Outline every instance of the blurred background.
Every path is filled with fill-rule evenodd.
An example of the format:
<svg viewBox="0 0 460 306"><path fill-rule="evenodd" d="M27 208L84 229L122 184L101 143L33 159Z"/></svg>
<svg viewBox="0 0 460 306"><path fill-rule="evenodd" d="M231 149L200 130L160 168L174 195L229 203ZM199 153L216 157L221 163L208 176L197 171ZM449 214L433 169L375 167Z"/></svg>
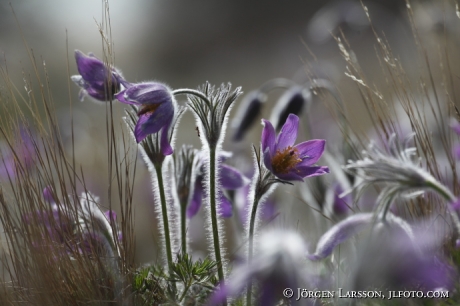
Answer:
<svg viewBox="0 0 460 306"><path fill-rule="evenodd" d="M247 93L273 78L284 77L302 84L308 80L307 74L327 78L337 86L341 93L353 122L364 127L369 123L363 115L362 103L355 85L344 73L345 65L333 36L341 29L369 80L378 86L386 81L379 74L380 66L375 54L375 38L367 17L359 1L294 0L290 1L185 1L115 0L109 2L111 28L115 54L115 64L130 83L151 80L164 82L173 88L195 88L207 81L217 85L228 82L241 87ZM73 50L78 49L85 53L92 52L101 59L103 53L101 38L97 24L103 21L103 3L95 0L65 1L46 0L34 1L0 1L0 49L2 64L20 92L24 86L24 81L33 71L23 41L24 37L39 64L45 61L54 102L59 116L64 137L70 135L69 116L69 75L78 74L73 57ZM76 158L84 170L88 188L101 197L101 205L107 207L107 146L105 124L105 107L88 99L78 102L78 87L70 83L70 95L73 102L76 150ZM375 30L379 35L383 33L409 75L417 76L416 50L408 20L405 0L382 0L378 1L365 1ZM459 46L459 25L453 1L413 1L412 6L415 20L421 35L428 43L428 47L435 46L448 35L453 47ZM150 179L141 160L137 170L135 206L137 234L137 259L142 263L152 260L158 252L157 226L154 213ZM232 130L227 133L224 149L238 151L243 156L237 167L248 173L252 165L250 144L259 142L261 126L257 123L240 144L231 143ZM201 147L192 113L187 113L179 128L176 149L184 142ZM194 248L204 254L206 247L203 243L203 220L195 217L190 226ZM263 117L268 118L270 111L282 91L276 91L269 97L268 106L263 111ZM319 131L315 138L325 137L338 132L336 125L331 121L330 129ZM323 121L328 115L327 109L312 109L314 120ZM285 214L280 217L289 220L299 203L280 208ZM230 250L237 245L229 235ZM121 115L124 105L116 104ZM453 63L458 71L458 60ZM68 58L70 71L66 71ZM298 220L284 222L296 224Z"/></svg>

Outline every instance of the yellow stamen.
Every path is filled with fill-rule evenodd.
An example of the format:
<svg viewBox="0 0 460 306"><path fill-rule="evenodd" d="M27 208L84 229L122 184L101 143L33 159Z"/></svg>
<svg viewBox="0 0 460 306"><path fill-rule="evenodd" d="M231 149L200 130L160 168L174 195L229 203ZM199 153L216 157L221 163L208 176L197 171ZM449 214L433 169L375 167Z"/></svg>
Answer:
<svg viewBox="0 0 460 306"><path fill-rule="evenodd" d="M147 113L154 113L156 110L160 105L160 103L157 103L153 104L146 104L142 105L140 110L138 111L137 115L140 116Z"/></svg>
<svg viewBox="0 0 460 306"><path fill-rule="evenodd" d="M298 154L298 149L290 146L281 151L278 149L272 159L272 165L274 172L278 173L282 173L286 174L298 164L302 161Z"/></svg>

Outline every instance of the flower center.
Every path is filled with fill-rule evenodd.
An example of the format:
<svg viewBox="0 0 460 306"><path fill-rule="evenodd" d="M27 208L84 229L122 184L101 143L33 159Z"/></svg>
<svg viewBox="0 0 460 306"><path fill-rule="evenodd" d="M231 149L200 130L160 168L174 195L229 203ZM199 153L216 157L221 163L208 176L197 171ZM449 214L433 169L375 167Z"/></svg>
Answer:
<svg viewBox="0 0 460 306"><path fill-rule="evenodd" d="M278 149L272 159L272 167L275 173L282 173L286 174L292 169L300 162L302 161L298 154L298 149L290 146L281 151Z"/></svg>
<svg viewBox="0 0 460 306"><path fill-rule="evenodd" d="M146 104L142 105L140 109L137 114L139 116L144 115L142 114L150 113L150 114L154 113L156 109L160 106L160 103L153 103L149 104Z"/></svg>

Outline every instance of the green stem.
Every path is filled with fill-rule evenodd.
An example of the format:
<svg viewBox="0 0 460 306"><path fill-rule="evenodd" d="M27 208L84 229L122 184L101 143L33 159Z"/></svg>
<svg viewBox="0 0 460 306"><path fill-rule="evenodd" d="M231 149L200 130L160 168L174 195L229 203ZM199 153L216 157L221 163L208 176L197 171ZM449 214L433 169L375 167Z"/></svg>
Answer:
<svg viewBox="0 0 460 306"><path fill-rule="evenodd" d="M209 191L211 214L212 228L214 247L215 255L215 259L217 263L219 280L221 287L224 285L224 277L222 261L221 257L218 227L216 200L216 148L210 148L210 160L209 179L210 193Z"/></svg>
<svg viewBox="0 0 460 306"><path fill-rule="evenodd" d="M188 253L187 252L187 248L186 229L186 204L182 203L181 204L181 250L182 254Z"/></svg>
<svg viewBox="0 0 460 306"><path fill-rule="evenodd" d="M156 171L158 183L158 187L160 195L161 206L163 222L164 232L165 238L166 250L168 265L170 272L172 268L172 251L170 237L169 223L168 219L166 199L164 187L162 171L162 164L154 166Z"/></svg>
<svg viewBox="0 0 460 306"><path fill-rule="evenodd" d="M253 241L255 225L255 221L257 212L257 208L259 203L260 197L256 194L255 194L252 207L249 226L248 248L248 264L249 266L252 260L253 250ZM252 282L250 281L247 287L246 304L246 306L251 306L252 302Z"/></svg>
<svg viewBox="0 0 460 306"><path fill-rule="evenodd" d="M185 88L183 89L177 89L172 91L173 96L174 95L187 94L193 95L203 100L209 105L211 105L211 103L206 95L201 92L197 90Z"/></svg>
<svg viewBox="0 0 460 306"><path fill-rule="evenodd" d="M430 181L426 184L440 195L447 201L449 202L453 202L457 200L456 198L448 188L439 182L437 181Z"/></svg>
<svg viewBox="0 0 460 306"><path fill-rule="evenodd" d="M185 297L187 292L189 289L191 284L190 283L186 283L188 284L185 284L184 290L180 298L179 299L179 303L182 302L182 301Z"/></svg>

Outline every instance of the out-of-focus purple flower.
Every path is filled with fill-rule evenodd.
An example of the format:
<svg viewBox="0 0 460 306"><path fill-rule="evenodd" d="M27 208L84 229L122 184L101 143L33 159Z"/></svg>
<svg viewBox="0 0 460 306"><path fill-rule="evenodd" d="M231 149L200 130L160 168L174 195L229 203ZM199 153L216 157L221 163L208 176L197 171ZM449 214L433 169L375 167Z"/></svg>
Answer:
<svg viewBox="0 0 460 306"><path fill-rule="evenodd" d="M51 203L55 203L55 199L53 193L52 187L50 186L48 186L44 188L43 193L43 197L47 202Z"/></svg>
<svg viewBox="0 0 460 306"><path fill-rule="evenodd" d="M231 275L223 287L217 290L209 301L209 305L217 305L222 302L228 297L235 297L241 294L244 288L251 282L258 282L260 293L256 305L277 305L282 298L283 289L288 288L298 288L304 286L310 287L310 281L305 260L306 246L301 236L296 233L281 231L269 231L262 234L260 238L260 246L258 252L252 260L250 266L244 263L234 268ZM298 301L298 305L306 304L309 302L306 298Z"/></svg>
<svg viewBox="0 0 460 306"><path fill-rule="evenodd" d="M325 213L330 216L338 218L342 218L352 213L351 204L352 206L353 200L351 194L348 194L340 198L340 196L344 191L340 184L337 183L327 190L326 197Z"/></svg>
<svg viewBox="0 0 460 306"><path fill-rule="evenodd" d="M14 143L3 150L2 151L2 156L0 160L0 177L14 179L17 175L16 171L17 167L21 169L25 170L31 167L35 164L35 148L31 133L30 131L23 126L19 127L18 140Z"/></svg>
<svg viewBox="0 0 460 306"><path fill-rule="evenodd" d="M219 164L220 187L226 190L235 190L248 185L250 181L236 168L223 164L222 162L224 158L220 157L221 161ZM199 159L197 166L197 176L195 180L195 185L192 198L187 208L187 217L191 218L195 216L201 206L204 191L203 188L203 183L206 159L203 154L199 154L195 157ZM224 194L221 189L218 193L219 212L222 217L227 218L232 216L232 205L229 199Z"/></svg>
<svg viewBox="0 0 460 306"><path fill-rule="evenodd" d="M70 78L81 88L79 95L80 100L83 101L85 96L88 95L97 100L105 102L112 99L115 93L117 93L121 88L122 84L126 86L128 84L122 77L120 73L116 69L107 67L101 60L97 58L91 53L87 55L83 54L80 50L75 50L75 56L78 72L79 70L80 75L75 75Z"/></svg>
<svg viewBox="0 0 460 306"><path fill-rule="evenodd" d="M441 228L445 225L434 225L435 222L429 222L431 228L414 228L413 237L409 237L405 231L397 227L384 227L378 232L373 233L376 239L369 239L366 247L361 249L354 265L352 281L355 290L362 290L366 288L387 288L391 290L440 290L452 290L456 274L455 269L446 262L441 254L443 241L439 236L439 232L432 227Z"/></svg>
<svg viewBox="0 0 460 306"><path fill-rule="evenodd" d="M458 121L454 120L452 120L451 127L454 132L458 135L460 135L460 123ZM457 159L460 160L460 145L456 145L454 148L454 154Z"/></svg>
<svg viewBox="0 0 460 306"><path fill-rule="evenodd" d="M161 129L161 144L164 155L170 155L173 151L169 143L168 130L173 120L175 109L175 100L171 92L170 88L163 84L154 82L134 84L130 87L122 91L114 96L122 103L134 105L139 107L137 114L139 118L134 129L134 133L137 143L142 142L149 134L158 133Z"/></svg>
<svg viewBox="0 0 460 306"><path fill-rule="evenodd" d="M248 214L247 212L250 207L250 202L249 198L250 186L246 186L239 189L235 194L235 202L239 213L240 219L242 225L246 225L248 220ZM269 196L258 208L258 213L260 216L261 220L265 222L273 220L278 214L276 203L273 197Z"/></svg>
<svg viewBox="0 0 460 306"><path fill-rule="evenodd" d="M374 218L374 213L362 213L351 216L335 225L324 234L319 240L314 254L308 255L308 259L316 261L328 257L333 251L335 247L347 240L352 236L356 234L366 228L373 222Z"/></svg>
<svg viewBox="0 0 460 306"><path fill-rule="evenodd" d="M25 223L32 226L40 225L46 228L47 237L43 232L42 237L43 243L40 241L32 241L34 247L47 247L49 241L64 246L66 239L73 234L73 223L72 216L65 210L61 209L60 205L57 205L52 195L52 190L50 185L43 190L43 197L50 203L49 209L41 210L26 214L22 217Z"/></svg>
<svg viewBox="0 0 460 306"><path fill-rule="evenodd" d="M312 140L300 143L294 146L294 143L297 137L299 118L295 115L290 113L277 138L273 125L268 121L263 119L264 127L261 140L265 166L276 176L282 180L295 181L302 181L307 177L317 176L329 173L329 168L325 166L313 166L320 158L324 151L325 145L325 140Z"/></svg>

